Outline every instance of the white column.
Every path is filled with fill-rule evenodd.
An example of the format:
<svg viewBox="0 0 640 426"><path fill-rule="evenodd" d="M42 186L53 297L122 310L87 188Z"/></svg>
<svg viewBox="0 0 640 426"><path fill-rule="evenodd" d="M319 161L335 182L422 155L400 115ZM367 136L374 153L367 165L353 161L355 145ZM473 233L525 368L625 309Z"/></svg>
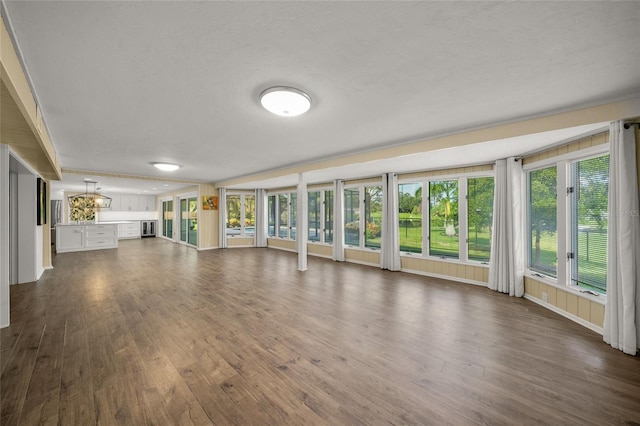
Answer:
<svg viewBox="0 0 640 426"><path fill-rule="evenodd" d="M307 251L308 229L308 219L307 215L308 205L308 199L307 186L302 173L298 174L296 217L296 240L298 255L298 271L307 271Z"/></svg>
<svg viewBox="0 0 640 426"><path fill-rule="evenodd" d="M1 243L0 252L0 328L8 327L10 321L9 288L9 189L9 155L8 146L0 144L0 245Z"/></svg>

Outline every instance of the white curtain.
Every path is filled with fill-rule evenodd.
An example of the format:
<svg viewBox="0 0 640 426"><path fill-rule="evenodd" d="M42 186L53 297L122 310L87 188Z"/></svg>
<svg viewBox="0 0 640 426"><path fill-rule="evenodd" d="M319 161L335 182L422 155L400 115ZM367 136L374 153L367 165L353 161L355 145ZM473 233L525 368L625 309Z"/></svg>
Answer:
<svg viewBox="0 0 640 426"><path fill-rule="evenodd" d="M636 149L634 129L624 129L623 122L617 121L610 124L610 149L608 219L607 297L606 301L603 338L606 343L631 355L635 355L640 341L640 226L636 158Z"/></svg>
<svg viewBox="0 0 640 426"><path fill-rule="evenodd" d="M382 208L383 212L382 219L382 236L381 259L381 265L382 269L387 269L391 271L399 271L401 266L399 243L398 185L397 175L392 173L389 174L384 174L382 178L383 186L383 191Z"/></svg>
<svg viewBox="0 0 640 426"><path fill-rule="evenodd" d="M333 239L333 260L336 261L344 262L345 259L344 254L344 231L343 227L344 219L344 211L343 207L344 199L344 181L338 180L334 180L334 196Z"/></svg>
<svg viewBox="0 0 640 426"><path fill-rule="evenodd" d="M298 271L307 271L307 251L308 229L308 199L307 186L303 174L299 174L298 178L297 195L296 201L297 205L291 207L296 209L296 241L298 256Z"/></svg>
<svg viewBox="0 0 640 426"><path fill-rule="evenodd" d="M219 191L219 248L227 248L226 227L227 216L226 205L226 188L220 188Z"/></svg>
<svg viewBox="0 0 640 426"><path fill-rule="evenodd" d="M255 189L255 199L256 201L255 206L256 210L255 233L255 243L256 247L267 247L267 226L268 222L267 213L267 195L265 189Z"/></svg>
<svg viewBox="0 0 640 426"><path fill-rule="evenodd" d="M508 294L511 296L522 297L524 293L523 273L524 269L523 222L524 211L522 205L522 171L521 160L511 157L505 160L497 160L496 165L493 215L489 278L488 287L493 290Z"/></svg>

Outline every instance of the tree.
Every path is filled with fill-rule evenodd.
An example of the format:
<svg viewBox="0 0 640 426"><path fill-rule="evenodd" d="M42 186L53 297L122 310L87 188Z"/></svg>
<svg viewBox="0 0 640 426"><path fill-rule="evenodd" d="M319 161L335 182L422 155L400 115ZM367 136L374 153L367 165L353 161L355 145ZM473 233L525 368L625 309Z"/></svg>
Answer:
<svg viewBox="0 0 640 426"><path fill-rule="evenodd" d="M452 180L450 181L438 181L430 182L429 194L430 198L430 214L432 223L435 222L442 226L446 226L449 220L453 221L454 226L457 226L458 218L458 180Z"/></svg>
<svg viewBox="0 0 640 426"><path fill-rule="evenodd" d="M476 235L476 242L478 231L491 226L493 214L494 180L492 177L482 177L480 178L468 178L468 211L469 229L474 228Z"/></svg>
<svg viewBox="0 0 640 426"><path fill-rule="evenodd" d="M543 232L555 233L557 229L557 219L556 215L557 207L557 170L555 166L539 170L532 171L530 174L530 194L531 210L530 214L531 228L531 232L535 234L535 248L533 265L540 265L540 253L541 249L540 244L541 236Z"/></svg>
<svg viewBox="0 0 640 426"><path fill-rule="evenodd" d="M580 223L584 223L594 225L601 230L606 228L607 222L608 203L609 163L609 156L607 155L577 162L575 166L578 179L575 190L576 194L578 207L577 212Z"/></svg>

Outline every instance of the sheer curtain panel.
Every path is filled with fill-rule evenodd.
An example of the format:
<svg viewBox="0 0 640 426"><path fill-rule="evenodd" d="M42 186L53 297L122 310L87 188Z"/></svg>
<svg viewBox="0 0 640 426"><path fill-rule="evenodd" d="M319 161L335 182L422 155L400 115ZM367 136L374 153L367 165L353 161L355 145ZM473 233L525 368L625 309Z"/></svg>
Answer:
<svg viewBox="0 0 640 426"><path fill-rule="evenodd" d="M344 252L344 211L343 207L344 199L344 181L338 180L334 180L334 207L333 236L333 260L343 262L345 261Z"/></svg>
<svg viewBox="0 0 640 426"><path fill-rule="evenodd" d="M255 191L256 207L255 240L256 247L267 247L267 197L265 189L256 189Z"/></svg>
<svg viewBox="0 0 640 426"><path fill-rule="evenodd" d="M384 174L382 180L383 184L382 229L381 264L382 269L387 269L391 271L399 271L401 268L401 264L399 244L399 225L398 202L398 183L396 174L391 173L389 174Z"/></svg>
<svg viewBox="0 0 640 426"><path fill-rule="evenodd" d="M517 297L522 297L524 293L523 273L524 269L523 229L523 220L524 212L522 204L522 171L521 160L510 157L509 159L496 161L492 235L488 288Z"/></svg>
<svg viewBox="0 0 640 426"><path fill-rule="evenodd" d="M227 248L226 227L227 217L226 188L220 188L219 191L219 248Z"/></svg>
<svg viewBox="0 0 640 426"><path fill-rule="evenodd" d="M608 229L607 294L603 335L604 341L613 347L631 355L635 355L640 341L640 226L636 158L636 145L634 129L625 129L622 120L610 124L610 162L609 166Z"/></svg>

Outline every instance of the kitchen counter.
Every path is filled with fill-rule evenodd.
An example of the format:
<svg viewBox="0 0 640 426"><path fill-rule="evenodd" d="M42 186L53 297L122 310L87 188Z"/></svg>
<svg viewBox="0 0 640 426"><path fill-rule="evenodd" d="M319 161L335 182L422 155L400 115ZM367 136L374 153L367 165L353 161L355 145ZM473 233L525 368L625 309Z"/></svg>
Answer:
<svg viewBox="0 0 640 426"><path fill-rule="evenodd" d="M107 224L93 223L87 223L83 224L56 224L56 252L58 253L116 248L118 247L117 230L118 225L111 223Z"/></svg>

